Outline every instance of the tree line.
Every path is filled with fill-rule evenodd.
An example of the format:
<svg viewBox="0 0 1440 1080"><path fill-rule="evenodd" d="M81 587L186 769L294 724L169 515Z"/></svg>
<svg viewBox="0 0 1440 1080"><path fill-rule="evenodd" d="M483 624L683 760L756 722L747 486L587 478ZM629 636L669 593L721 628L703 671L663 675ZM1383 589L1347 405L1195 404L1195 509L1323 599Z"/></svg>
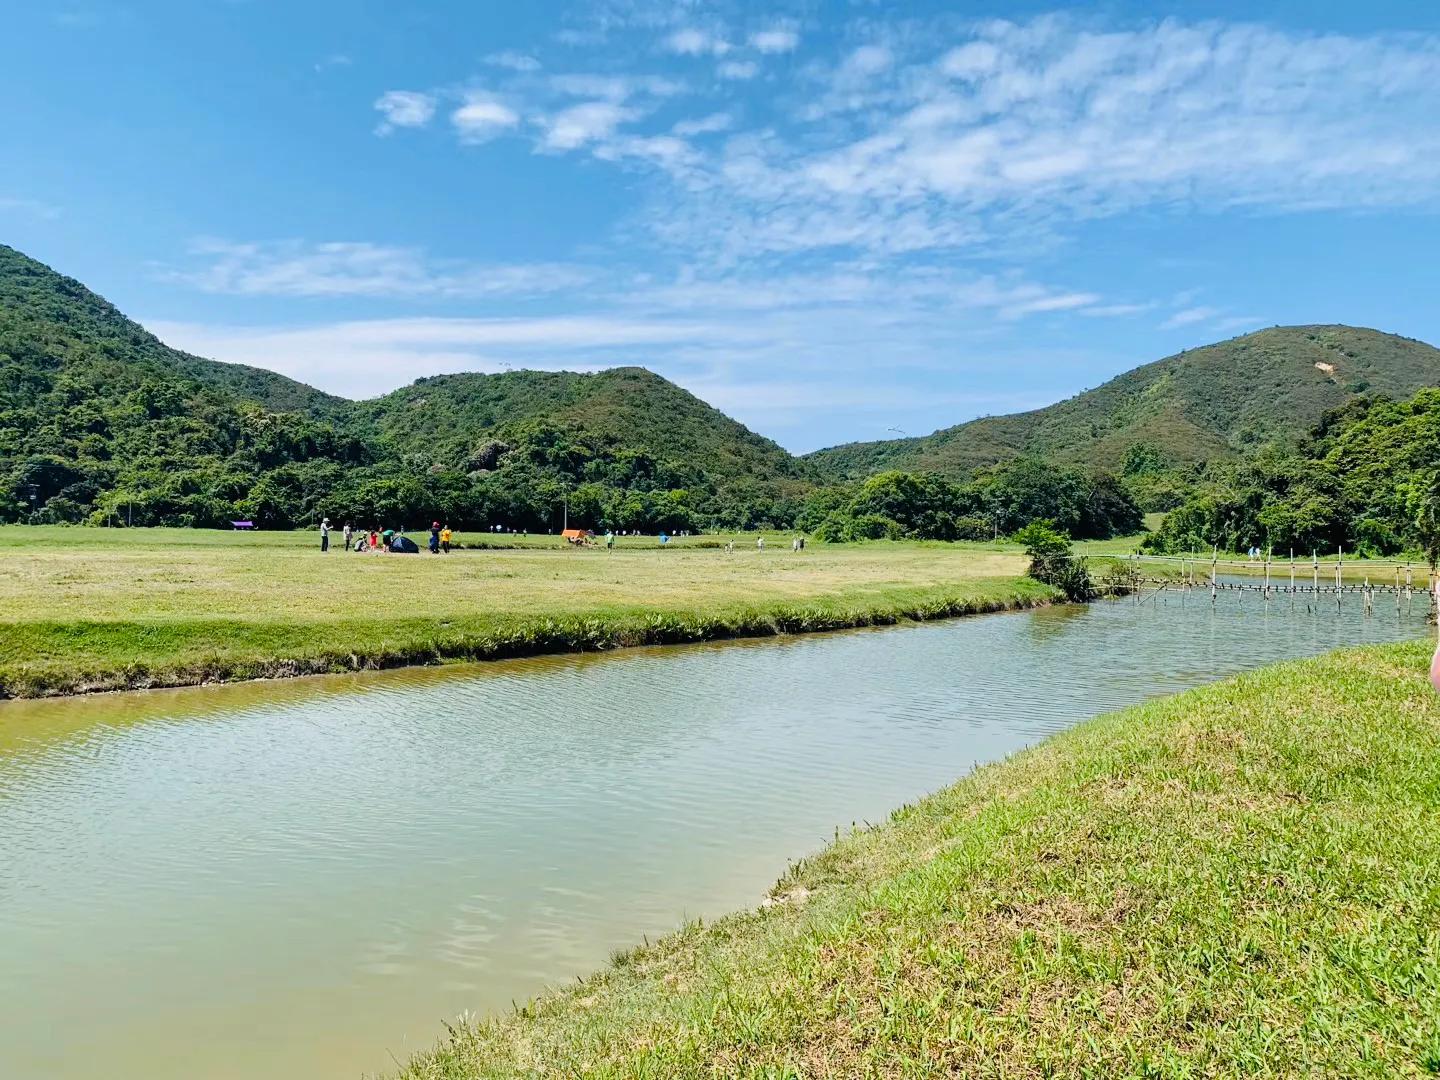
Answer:
<svg viewBox="0 0 1440 1080"><path fill-rule="evenodd" d="M1326 415L1319 426L1299 446L1267 445L1243 461L1210 465L1191 477L1172 477L1186 489L1159 529L1144 540L1144 549L1157 553L1258 548L1279 553L1331 553L1340 548L1364 556L1388 556L1411 550L1424 551L1433 563L1440 550L1440 389L1425 389L1404 402L1364 397Z"/></svg>

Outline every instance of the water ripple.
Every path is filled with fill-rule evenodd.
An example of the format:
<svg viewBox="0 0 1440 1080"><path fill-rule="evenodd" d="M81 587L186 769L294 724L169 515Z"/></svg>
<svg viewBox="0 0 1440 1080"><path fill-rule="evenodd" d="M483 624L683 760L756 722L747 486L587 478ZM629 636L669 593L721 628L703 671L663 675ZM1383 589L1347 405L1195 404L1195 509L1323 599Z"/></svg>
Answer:
<svg viewBox="0 0 1440 1080"><path fill-rule="evenodd" d="M1323 614L1251 598L1193 596L1139 605L1121 602L819 637L540 660L273 685L0 707L0 915L7 955L0 977L0 1044L7 1048L7 1075L52 1077L353 1076L434 1040L442 1016L499 1007L602 963L610 950L674 927L682 919L754 903L787 863L851 822L882 820L889 810L1083 718L1285 657L1423 633L1423 615ZM88 1039L55 1043L79 1000L107 1003Z"/></svg>

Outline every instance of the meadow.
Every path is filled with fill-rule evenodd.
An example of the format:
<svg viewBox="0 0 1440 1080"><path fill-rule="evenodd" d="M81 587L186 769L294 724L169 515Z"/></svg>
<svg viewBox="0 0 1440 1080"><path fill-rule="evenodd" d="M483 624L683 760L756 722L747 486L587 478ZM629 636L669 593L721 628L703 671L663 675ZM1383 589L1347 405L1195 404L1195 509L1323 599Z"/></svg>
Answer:
<svg viewBox="0 0 1440 1080"><path fill-rule="evenodd" d="M789 551L789 535L772 534L761 552L753 535L738 536L732 553L718 537L684 537L662 547L654 537L621 538L615 550L571 548L553 536L461 535L459 544L486 545L437 556L346 553L336 533L330 552L321 554L316 534L12 526L0 528L7 557L0 565L0 694L27 696L319 673L411 664L829 629L953 615L1050 601L1052 590L1024 576L1026 561L1017 549L905 542L809 546L802 554Z"/></svg>
<svg viewBox="0 0 1440 1080"><path fill-rule="evenodd" d="M403 1069L403 1080L474 1080L521 1077L689 1078L1148 1077L1421 1077L1440 1073L1440 700L1425 680L1428 642L1351 651L1284 665L1089 721L849 836L792 868L763 906L617 954L609 969L496 1019L459 1022L446 1042Z"/></svg>

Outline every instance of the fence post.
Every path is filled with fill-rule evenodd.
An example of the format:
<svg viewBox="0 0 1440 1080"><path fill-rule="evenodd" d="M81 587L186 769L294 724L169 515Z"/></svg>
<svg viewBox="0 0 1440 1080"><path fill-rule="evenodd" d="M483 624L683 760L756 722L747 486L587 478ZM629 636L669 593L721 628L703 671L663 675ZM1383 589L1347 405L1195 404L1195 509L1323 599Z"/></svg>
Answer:
<svg viewBox="0 0 1440 1080"><path fill-rule="evenodd" d="M1337 549L1336 582L1337 613L1341 608L1342 599L1343 593L1343 545L1339 545Z"/></svg>

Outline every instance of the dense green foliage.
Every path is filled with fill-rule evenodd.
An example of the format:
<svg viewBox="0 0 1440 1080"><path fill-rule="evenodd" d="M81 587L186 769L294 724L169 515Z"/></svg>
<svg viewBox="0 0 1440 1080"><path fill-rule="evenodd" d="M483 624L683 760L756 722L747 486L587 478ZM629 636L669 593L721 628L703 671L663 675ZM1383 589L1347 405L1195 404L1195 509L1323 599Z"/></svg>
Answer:
<svg viewBox="0 0 1440 1080"><path fill-rule="evenodd" d="M374 401L352 404L267 371L207 361L169 348L88 289L7 247L0 246L0 521L130 523L137 525L223 526L237 518L278 529L320 520L413 525L439 516L459 527L503 526L540 531L559 528L567 498L573 524L647 530L789 525L810 482L807 469L784 451L663 379L635 368L591 374L525 372L429 378Z"/></svg>
<svg viewBox="0 0 1440 1080"><path fill-rule="evenodd" d="M467 518L525 524L532 528L558 527L561 499L568 497L572 523L629 530L777 527L791 523L801 494L813 486L806 468L775 443L756 434L665 379L639 368L618 368L593 374L523 371L490 376L469 374L425 378L379 399L357 405L357 414L391 446L405 469L446 493L448 505L478 504L485 507Z"/></svg>
<svg viewBox="0 0 1440 1080"><path fill-rule="evenodd" d="M1307 442L1294 450L1272 446L1239 463L1212 466L1201 475L1193 495L1168 515L1161 529L1145 541L1150 551L1168 552L1259 547L1283 553L1335 552L1338 548L1369 555L1389 555L1408 548L1440 553L1440 390L1428 388L1402 403L1362 398L1325 417Z"/></svg>
<svg viewBox="0 0 1440 1080"><path fill-rule="evenodd" d="M1036 518L1050 519L1077 537L1105 537L1139 528L1135 504L1114 480L1025 459L957 483L934 476L897 474L854 485L821 488L811 467L678 387L640 368L622 368L591 374L530 371L429 377L373 401L348 403L267 371L208 361L170 349L89 290L10 249L0 247L0 521L102 523L220 527L243 518L268 529L313 525L323 516L364 525L411 525L439 517L460 528L504 527L542 532L570 525L644 532L802 526L837 540L890 537L973 539L1011 531Z"/></svg>
<svg viewBox="0 0 1440 1080"><path fill-rule="evenodd" d="M1299 425L1322 419L1324 406L1350 406L1331 427L1370 409L1360 390L1409 392L1440 377L1440 352L1414 341L1339 326L1270 330L1154 363L1047 410L975 422L921 439L841 448L798 459L666 380L642 369L428 377L370 402L348 402L261 369L212 362L171 349L82 285L0 245L0 521L223 527L242 518L265 528L290 528L319 522L417 526L439 518L458 528L554 531L562 525L646 532L800 527L832 541L890 538L957 540L1007 535L1039 519L1076 538L1104 538L1139 531L1142 510L1175 510L1161 547L1208 543L1389 550L1403 543L1424 544L1426 514L1440 522L1440 463L1417 447L1372 448L1388 462L1410 464L1403 490L1387 475L1384 497L1359 494L1373 471L1365 448L1297 449Z"/></svg>
<svg viewBox="0 0 1440 1080"><path fill-rule="evenodd" d="M1079 602L1091 599L1095 592L1088 568L1088 561L1076 554L1068 536L1058 531L1048 522L1036 521L1015 533L1015 540L1023 545L1030 562L1028 572L1030 577L1058 588L1068 599Z"/></svg>
<svg viewBox="0 0 1440 1080"><path fill-rule="evenodd" d="M809 455L807 459L829 479L858 479L888 469L933 471L957 481L967 478L975 469L1027 455L1109 469L1151 479L1135 487L1146 509L1168 509L1174 496L1146 497L1157 473L1200 463L1235 459L1269 442L1293 446L1324 414L1366 393L1400 399L1440 382L1440 351L1420 342L1367 329L1314 325L1272 328L1180 354L1139 367L1068 400L1032 412L979 419L922 437L838 446ZM1145 447L1148 461L1134 461L1128 456L1136 445Z"/></svg>
<svg viewBox="0 0 1440 1080"><path fill-rule="evenodd" d="M937 475L888 471L853 485L841 485L819 489L804 504L797 523L814 530L817 538L834 542L876 539L980 540L1009 534L1035 521L1047 521L1071 535L1092 540L1140 532L1143 515L1132 497L1114 477L1056 466L1033 458L1022 458L983 472L966 484L957 484Z"/></svg>
<svg viewBox="0 0 1440 1080"><path fill-rule="evenodd" d="M117 514L141 523L165 519L178 524L219 524L239 515L273 521L277 502L284 498L290 516L349 471L374 461L375 449L331 422L344 403L267 372L213 363L171 350L77 283L62 278L8 248L0 247L0 520L78 521ZM266 406L303 407L305 412L271 412Z"/></svg>

